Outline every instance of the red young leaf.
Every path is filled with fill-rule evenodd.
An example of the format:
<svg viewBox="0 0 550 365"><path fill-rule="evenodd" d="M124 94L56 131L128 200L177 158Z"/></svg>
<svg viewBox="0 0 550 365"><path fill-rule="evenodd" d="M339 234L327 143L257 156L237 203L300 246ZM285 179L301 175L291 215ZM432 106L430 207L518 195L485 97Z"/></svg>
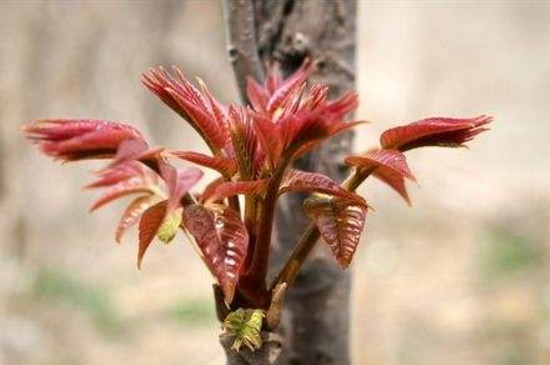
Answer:
<svg viewBox="0 0 550 365"><path fill-rule="evenodd" d="M214 189L207 192L206 189L203 195L203 200L208 201L216 201L236 195L260 195L265 193L267 187L268 181L267 179L260 179L262 180L227 182L222 182L215 187Z"/></svg>
<svg viewBox="0 0 550 365"><path fill-rule="evenodd" d="M83 119L54 119L50 120L40 120L23 127L23 131L29 139L38 144L42 152L57 159L64 161L71 161L92 158L108 158L114 156L120 144L124 141L130 139L136 139L143 140L142 134L129 125L101 120Z"/></svg>
<svg viewBox="0 0 550 365"><path fill-rule="evenodd" d="M142 215L139 224L139 235L138 268L141 268L143 257L162 224L167 213L167 201L165 200L154 205L146 210Z"/></svg>
<svg viewBox="0 0 550 365"><path fill-rule="evenodd" d="M405 179L406 178L412 181L416 181L409 168L406 162L406 158L404 154L397 150L373 150L363 155L357 156L350 156L345 160L346 164L358 167L372 172L372 174L389 185L394 189L406 200L409 205L411 204L406 190Z"/></svg>
<svg viewBox="0 0 550 365"><path fill-rule="evenodd" d="M283 79L278 63L269 68L265 83L261 85L251 78L247 79L247 96L254 110L264 116L275 120L296 100L296 96L300 94L300 90L304 85L309 75L312 71L314 67L313 63L308 59L304 61L301 67L288 77Z"/></svg>
<svg viewBox="0 0 550 365"><path fill-rule="evenodd" d="M177 91L169 88L167 90L174 99L190 117L190 121L198 128L201 134L210 145L220 149L224 147L225 143L224 136L218 123L211 111L202 109L200 105L198 105L192 101L177 93Z"/></svg>
<svg viewBox="0 0 550 365"><path fill-rule="evenodd" d="M110 202L118 198L132 194L138 193L153 194L157 194L161 191L158 185L158 176L148 168L135 161L131 161L126 163L102 170L99 179L86 187L91 188L106 187L105 192L92 204L91 212Z"/></svg>
<svg viewBox="0 0 550 365"><path fill-rule="evenodd" d="M175 77L170 74L162 67L157 70L150 70L150 73L144 74L142 80L145 86L159 97L162 101L188 121L199 133L212 149L220 149L225 147L225 137L223 125L224 121L218 120L224 108L221 103L217 101L208 93L203 94L184 77L180 70L174 67Z"/></svg>
<svg viewBox="0 0 550 365"><path fill-rule="evenodd" d="M254 110L251 114L257 121L255 126L264 147L265 153L269 155L271 161L276 160L281 150L291 149L292 153L300 150L302 154L307 152L303 147L311 148L322 141L356 125L344 122L344 117L358 105L357 96L354 92L345 93L340 97L333 100L328 100L328 87L315 85L308 89L305 86L305 82L314 67L307 59L298 71L283 80L279 71L276 67L272 67L269 71L265 84L261 86L253 80L249 79L248 86L248 96ZM269 126L270 122L274 126Z"/></svg>
<svg viewBox="0 0 550 365"><path fill-rule="evenodd" d="M231 144L228 122L229 108L223 104L213 97L202 80L198 79L204 94L210 106L211 114L217 122L222 132L223 137L224 141L224 149L228 150L227 149Z"/></svg>
<svg viewBox="0 0 550 365"><path fill-rule="evenodd" d="M200 202L204 203L210 197L214 194L217 187L225 182L225 178L221 177L210 182L204 189L201 195L200 196ZM215 201L217 200L212 200Z"/></svg>
<svg viewBox="0 0 550 365"><path fill-rule="evenodd" d="M169 89L175 90L184 97L200 105L201 109L207 109L208 105L204 97L201 96L199 91L184 77L182 72L175 67L173 67L174 77L162 67L158 67L157 69L150 69L148 73L143 74L142 78L142 82L148 89L154 93L166 104L185 119L190 118L186 111L182 109L169 93Z"/></svg>
<svg viewBox="0 0 550 365"><path fill-rule="evenodd" d="M199 153L187 151L170 151L171 154L181 159L206 167L210 168L217 171L226 177L231 178L235 173L237 168L234 160L226 157L220 156L209 156Z"/></svg>
<svg viewBox="0 0 550 365"><path fill-rule="evenodd" d="M212 113L215 118L219 123L221 127L225 127L225 123L223 123L226 119L228 115L228 111L226 106L213 97L202 80L198 79L203 91L204 95L210 106Z"/></svg>
<svg viewBox="0 0 550 365"><path fill-rule="evenodd" d="M282 138L285 144L285 148L291 148L295 151L307 144L311 147L333 136L364 122L349 122L343 121L346 115L356 108L358 101L356 93L347 93L334 100L324 100L316 104L312 103L310 98L306 96L303 106L295 113L281 118L278 122L281 132Z"/></svg>
<svg viewBox="0 0 550 365"><path fill-rule="evenodd" d="M149 208L157 202L157 198L153 195L145 195L135 199L127 208L121 217L117 226L115 239L119 244L123 236L127 229L131 227L138 222L142 214Z"/></svg>
<svg viewBox="0 0 550 365"><path fill-rule="evenodd" d="M182 110L178 103L175 101L167 90L171 85L171 79L173 80L167 72L162 67L157 70L151 68L149 72L142 75L142 82L144 86L159 97L164 103L181 116L185 119L188 119L188 116L184 110Z"/></svg>
<svg viewBox="0 0 550 365"><path fill-rule="evenodd" d="M282 111L276 115L281 115L277 120L278 121L281 117L285 117L296 113L305 106L304 99L308 97L310 94L305 92L306 88L306 84L304 81L299 88L289 96L284 104L278 108Z"/></svg>
<svg viewBox="0 0 550 365"><path fill-rule="evenodd" d="M361 233L364 227L367 208L362 205L357 205L347 199L326 197L314 197L306 200L304 206L306 213L313 221L317 227L324 241L328 244L337 260L343 268L348 267L352 260L357 247L360 241Z"/></svg>
<svg viewBox="0 0 550 365"><path fill-rule="evenodd" d="M307 97L304 103L306 105L311 109L315 108L318 105L325 102L328 98L329 88L327 85L317 84L313 84L310 89L309 95Z"/></svg>
<svg viewBox="0 0 550 365"><path fill-rule="evenodd" d="M142 193L151 193L151 186L147 184L144 184L143 180L139 178L131 178L121 182L109 188L95 201L89 211L94 211L106 204L114 200L131 194Z"/></svg>
<svg viewBox="0 0 550 365"><path fill-rule="evenodd" d="M239 272L246 255L249 237L245 227L237 213L226 206L218 205L206 206L195 204L184 208L183 218L184 226L193 237L206 263L222 288L228 303L232 301L239 276Z"/></svg>
<svg viewBox="0 0 550 365"><path fill-rule="evenodd" d="M306 60L301 68L284 80L276 67L272 67L269 71L264 85L260 86L255 80L249 79L247 93L253 109L248 112L255 121L254 126L257 136L261 143L261 150L268 159L268 167L274 168L279 162L283 151L290 157L295 158L307 152L325 140L348 129L352 128L360 122L344 122L346 115L356 108L358 101L356 93L349 92L333 100L327 98L328 90L326 86L317 85L307 88L305 82L314 67L312 63ZM259 156L258 161L265 156Z"/></svg>
<svg viewBox="0 0 550 365"><path fill-rule="evenodd" d="M308 59L306 59L300 68L290 76L283 81L271 95L267 104L266 109L272 113L276 111L292 94L292 92L301 86L306 81L313 69L313 63Z"/></svg>
<svg viewBox="0 0 550 365"><path fill-rule="evenodd" d="M415 148L427 146L434 146L457 147L463 146L465 142L469 141L476 135L488 129L481 127L493 121L491 117L482 115L474 118L465 118L461 119L453 118L431 118L422 120L387 130L382 134L380 139L382 147L386 149L397 149L401 151L406 151Z"/></svg>
<svg viewBox="0 0 550 365"><path fill-rule="evenodd" d="M157 176L148 170L137 161L129 161L129 162L104 169L98 173L99 177L96 181L86 186L86 188L90 188L107 187L136 176L149 176L152 182L157 182Z"/></svg>
<svg viewBox="0 0 550 365"><path fill-rule="evenodd" d="M264 158L264 154L250 118L246 112L246 109L242 108L237 109L230 106L229 113L229 125L232 144L236 159L238 163L241 179L247 180L254 178L261 169Z"/></svg>
<svg viewBox="0 0 550 365"><path fill-rule="evenodd" d="M259 140L266 154L269 158L270 162L272 168L276 167L280 161L284 146L281 138L281 134L278 125L274 123L269 119L257 114L251 114L254 122L253 125Z"/></svg>
<svg viewBox="0 0 550 365"><path fill-rule="evenodd" d="M113 159L113 164L116 164L132 160L137 160L136 156L139 156L149 150L149 145L145 140L137 139L130 139L122 142L119 146L116 154Z"/></svg>
<svg viewBox="0 0 550 365"><path fill-rule="evenodd" d="M159 171L159 166L160 154L166 149L163 147L158 147L150 148L146 141L138 139L129 139L124 141L120 144L114 157L109 166L110 167L132 161L140 161L142 162L157 172Z"/></svg>
<svg viewBox="0 0 550 365"><path fill-rule="evenodd" d="M359 196L342 188L339 184L325 175L317 173L306 172L294 169L289 171L283 179L279 191L279 195L289 192L313 192L322 193L335 196L342 197L360 204L364 204L363 199Z"/></svg>
<svg viewBox="0 0 550 365"><path fill-rule="evenodd" d="M332 128L328 133L327 137L320 138L311 140L313 141L306 142L298 148L294 154L294 157L297 158L302 156L306 153L310 151L324 141L324 139L337 135L355 127L356 126L361 124L368 123L367 121L352 121L348 122L343 122Z"/></svg>
<svg viewBox="0 0 550 365"><path fill-rule="evenodd" d="M269 97L266 90L255 80L251 77L248 77L247 82L247 95L250 103L254 110L259 113L264 114L266 113L267 104L269 100Z"/></svg>
<svg viewBox="0 0 550 365"><path fill-rule="evenodd" d="M167 214L172 213L180 204L182 197L203 177L203 172L196 168L189 168L185 170L180 170L165 162L160 165L161 175L168 188L169 194L167 210Z"/></svg>
<svg viewBox="0 0 550 365"><path fill-rule="evenodd" d="M218 171L224 176L210 183L199 198L200 204L195 204L195 198L186 194L204 174L195 167L180 171L168 163L168 153L161 147L150 148L139 131L125 124L91 119L62 119L37 121L23 128L23 133L47 155L62 161L71 161L92 158L111 158L111 162L88 187L106 189L92 207L92 211L120 197L136 193L141 194L125 211L117 226L116 241L120 240L125 231L139 220L138 268L155 235L163 242L169 242L183 225L194 239L205 262L221 286L228 304L233 299L241 271L263 276L269 247L274 199L266 198L264 206L256 207L257 200L249 197L263 197L270 182L275 183L284 174L278 193L295 192L322 193L306 200L305 209L341 265L345 268L350 264L359 241L368 208L364 199L322 174L286 169L296 159L332 136L344 132L362 122L345 120L347 116L358 106L358 95L349 91L329 100L328 86L317 84L308 86L307 79L315 66L308 59L296 72L284 79L276 65L270 68L263 85L249 78L247 88L250 106L226 106L214 98L200 79L196 88L175 66L170 73L160 66L143 75L143 84L190 124L210 147L213 157L193 152L173 151L174 156ZM414 180L406 162L404 151L423 146L462 146L484 130L493 119L487 115L469 119L431 118L388 130L381 135L382 148L362 155L347 157L346 163L357 167L358 171L372 174L387 183L409 202L404 179ZM223 204L223 200L240 194L246 196L244 213L246 225L241 220L237 198L229 201L236 211ZM247 264L243 267L248 250L249 240L247 227L259 234L250 247L250 272Z"/></svg>

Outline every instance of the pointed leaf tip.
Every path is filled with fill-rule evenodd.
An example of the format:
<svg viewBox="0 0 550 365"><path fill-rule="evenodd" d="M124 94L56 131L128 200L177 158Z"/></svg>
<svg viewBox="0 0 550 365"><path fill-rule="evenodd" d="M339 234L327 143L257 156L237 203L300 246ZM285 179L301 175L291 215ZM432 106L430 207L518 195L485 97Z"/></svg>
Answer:
<svg viewBox="0 0 550 365"><path fill-rule="evenodd" d="M492 122L492 117L484 115L472 118L449 118L439 117L423 119L418 121L386 130L380 137L381 146L386 149L397 149L401 151L405 151L421 147L432 146L455 147L462 147L467 142L471 140L478 134L488 130L484 126Z"/></svg>
<svg viewBox="0 0 550 365"><path fill-rule="evenodd" d="M401 152L397 150L373 150L361 155L354 155L346 158L345 163L371 172L376 177L386 183L404 198L408 205L412 205L411 204L405 185L405 179L417 182L407 164L405 155Z"/></svg>
<svg viewBox="0 0 550 365"><path fill-rule="evenodd" d="M136 224L139 220L144 212L153 205L156 203L157 197L150 195L140 197L136 198L126 209L121 217L117 226L116 232L115 239L117 243L121 243L122 238L127 229Z"/></svg>
<svg viewBox="0 0 550 365"><path fill-rule="evenodd" d="M121 123L102 120L86 119L53 119L49 120L40 120L23 127L22 130L26 137L37 144L41 152L63 162L94 158L98 159L109 158L115 154L120 144L129 139L143 140L141 133L132 126Z"/></svg>
<svg viewBox="0 0 550 365"><path fill-rule="evenodd" d="M98 179L84 188L106 188L103 193L93 204L90 211L94 211L103 206L117 199L131 194L140 193L148 195L156 195L160 190L159 183L157 174L137 161L130 161L121 164L106 168L98 173Z"/></svg>
<svg viewBox="0 0 550 365"><path fill-rule="evenodd" d="M143 258L148 248L152 242L163 222L167 211L167 200L158 203L147 209L143 214L139 223L139 245L137 267L141 269Z"/></svg>
<svg viewBox="0 0 550 365"><path fill-rule="evenodd" d="M182 170L176 168L164 161L160 166L161 175L167 186L169 191L168 208L167 206L168 214L172 212L180 205L182 197L203 177L203 172L197 168L189 168Z"/></svg>
<svg viewBox="0 0 550 365"><path fill-rule="evenodd" d="M307 199L304 203L304 208L307 214L317 227L323 239L329 246L337 261L343 268L347 268L350 264L354 256L357 247L360 241L361 234L364 228L367 209L365 205L358 205L349 200L336 197L315 196Z"/></svg>

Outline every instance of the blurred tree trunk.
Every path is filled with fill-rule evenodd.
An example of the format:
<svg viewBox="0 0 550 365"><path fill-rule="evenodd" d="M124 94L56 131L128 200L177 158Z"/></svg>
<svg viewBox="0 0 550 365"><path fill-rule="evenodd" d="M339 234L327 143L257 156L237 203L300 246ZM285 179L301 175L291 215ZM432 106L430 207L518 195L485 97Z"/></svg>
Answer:
<svg viewBox="0 0 550 365"><path fill-rule="evenodd" d="M233 63L241 93L245 99L245 77L250 75L258 79L263 78L263 65L277 61L286 76L297 69L306 57L319 61L314 79L330 85L332 97L354 87L355 73L355 56L356 2L352 0L307 1L303 0L226 0L225 8L228 33L229 55ZM276 364L346 364L350 362L348 343L350 275L339 268L323 245L319 245L287 294L280 332L283 337L283 351ZM304 195L295 194L286 196L280 201L277 216L277 231L276 246L272 254L272 267L277 270L288 256L299 235L308 222L301 209ZM334 138L315 151L296 162L295 167L304 170L322 172L339 181L343 180L348 170L342 165L343 157L350 152L353 134L349 133ZM232 364L252 364L251 359L230 357L228 361ZM263 363L274 363L272 359L264 358ZM268 347L266 354L271 354Z"/></svg>

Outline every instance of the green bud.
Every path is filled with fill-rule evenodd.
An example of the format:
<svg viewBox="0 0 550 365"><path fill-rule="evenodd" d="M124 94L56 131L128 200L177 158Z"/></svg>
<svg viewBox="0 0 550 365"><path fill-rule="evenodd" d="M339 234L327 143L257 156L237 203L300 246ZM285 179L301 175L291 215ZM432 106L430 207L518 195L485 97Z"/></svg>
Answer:
<svg viewBox="0 0 550 365"><path fill-rule="evenodd" d="M253 351L260 348L262 344L261 335L260 335L263 319L266 313L262 310L256 309L246 309L240 308L229 314L224 321L223 327L227 334L236 337L232 346L233 351L239 351L243 344Z"/></svg>
<svg viewBox="0 0 550 365"><path fill-rule="evenodd" d="M158 231L157 234L158 239L164 243L167 244L171 242L180 226L182 221L182 213L181 209L178 209L167 217L166 217Z"/></svg>

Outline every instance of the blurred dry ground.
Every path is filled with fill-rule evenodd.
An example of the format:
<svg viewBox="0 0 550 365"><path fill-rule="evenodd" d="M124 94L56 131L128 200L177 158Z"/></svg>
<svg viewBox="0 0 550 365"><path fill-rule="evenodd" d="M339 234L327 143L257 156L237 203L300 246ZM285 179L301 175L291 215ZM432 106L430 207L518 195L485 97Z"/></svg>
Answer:
<svg viewBox="0 0 550 365"><path fill-rule="evenodd" d="M469 150L426 150L412 153L408 160L421 185L410 187L414 207L408 208L386 187L372 181L363 189L376 210L369 218L368 229L352 270L354 274L352 348L356 364L488 364L501 365L550 364L550 144L547 140L550 130L550 3L522 1L359 1L358 86L362 102L358 115L375 123L360 130L356 139L357 151L375 144L378 133L391 125L434 115L471 116L484 112L495 116L494 129L474 142ZM43 117L90 117L129 121L144 130L154 142L174 147L205 150L192 131L139 85L139 74L154 65L180 65L189 76L200 76L223 101L236 100L232 73L226 59L221 11L218 1L148 1L2 1L0 7L0 364L118 364L130 361L136 364L220 364L224 358L215 338L220 328L214 320L209 276L183 238L172 245L151 248L142 271L135 270L135 235L130 235L121 246L115 246L112 235L121 203L90 216L87 212L93 193L81 192L95 164L57 166L35 152L19 135L20 124Z"/></svg>

